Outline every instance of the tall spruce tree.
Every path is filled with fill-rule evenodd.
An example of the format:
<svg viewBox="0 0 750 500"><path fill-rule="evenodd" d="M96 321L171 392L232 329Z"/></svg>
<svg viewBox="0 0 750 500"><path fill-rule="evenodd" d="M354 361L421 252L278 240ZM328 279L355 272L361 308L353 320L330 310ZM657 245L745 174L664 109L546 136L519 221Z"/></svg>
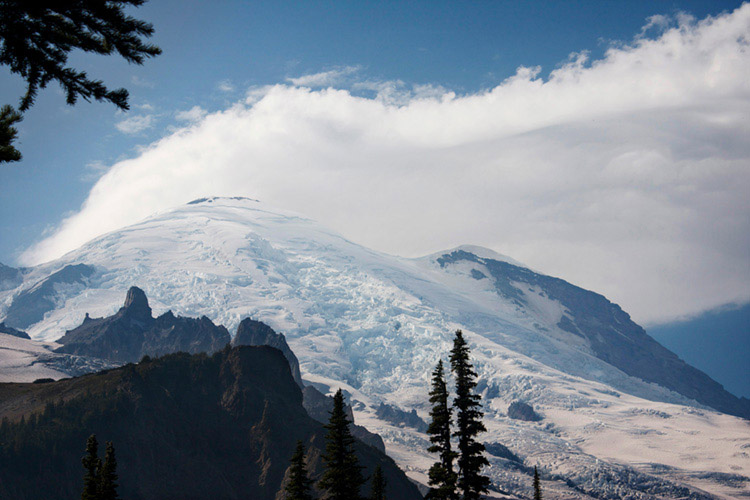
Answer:
<svg viewBox="0 0 750 500"><path fill-rule="evenodd" d="M464 500L479 500L481 493L487 492L490 482L489 478L481 474L481 469L489 464L483 453L485 449L484 445L475 439L479 434L486 431L482 421L483 415L481 409L481 397L473 392L477 385L476 379L477 375L470 361L468 345L461 330L457 330L455 335L453 348L450 356L451 367L454 374L456 386L456 394L453 404L456 417L456 430L454 435L458 440L458 471L457 486Z"/></svg>
<svg viewBox="0 0 750 500"><path fill-rule="evenodd" d="M93 434L87 439L86 450L86 454L82 459L82 463L85 469L84 480L84 488L81 496L81 500L99 500L99 494L101 461L98 457L98 443L96 438Z"/></svg>
<svg viewBox="0 0 750 500"><path fill-rule="evenodd" d="M372 480L372 487L371 491L370 500L386 500L385 491L386 485L386 481L384 477L382 469L379 464L375 469L373 473Z"/></svg>
<svg viewBox="0 0 750 500"><path fill-rule="evenodd" d="M327 430L325 451L322 456L325 466L324 473L318 485L327 492L325 498L332 500L360 500L360 489L364 482L358 460L354 452L354 446L355 440L352 436L349 426L350 422L346 416L344 398L340 388L333 397L333 407L329 421L325 426Z"/></svg>
<svg viewBox="0 0 750 500"><path fill-rule="evenodd" d="M432 375L432 385L429 402L433 405L430 412L431 420L427 430L432 445L428 448L429 452L438 454L439 460L432 465L429 471L429 485L432 487L425 498L431 500L452 500L456 498L456 475L453 468L453 464L457 454L452 450L451 439L451 420L452 410L449 405L447 384L445 380L443 363L440 359Z"/></svg>
<svg viewBox="0 0 750 500"><path fill-rule="evenodd" d="M305 449L302 441L298 441L293 455L291 459L290 472L290 479L285 488L286 494L286 500L312 500L313 498L310 492L310 488L313 482L308 477L305 462Z"/></svg>
<svg viewBox="0 0 750 500"><path fill-rule="evenodd" d="M104 462L101 467L100 474L99 500L120 500L117 491L118 483L117 485L118 477L116 470L117 465L114 447L112 442L107 442L106 445Z"/></svg>
<svg viewBox="0 0 750 500"><path fill-rule="evenodd" d="M540 482L539 474L538 473L536 465L534 468L533 486L534 492L534 500L542 500L542 496Z"/></svg>

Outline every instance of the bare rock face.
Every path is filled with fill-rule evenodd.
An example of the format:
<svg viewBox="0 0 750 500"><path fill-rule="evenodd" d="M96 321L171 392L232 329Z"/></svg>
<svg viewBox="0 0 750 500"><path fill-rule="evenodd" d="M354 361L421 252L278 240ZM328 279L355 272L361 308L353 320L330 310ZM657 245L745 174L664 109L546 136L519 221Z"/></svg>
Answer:
<svg viewBox="0 0 750 500"><path fill-rule="evenodd" d="M298 360L296 356L290 348L287 343L284 335L276 332L269 326L262 322L253 320L249 318L245 318L239 325L235 336L232 342L232 346L247 345L267 345L280 350L289 362L292 372L292 376L299 386L303 387Z"/></svg>
<svg viewBox="0 0 750 500"><path fill-rule="evenodd" d="M421 432L426 432L428 427L427 423L419 417L415 410L412 409L411 412L407 412L395 406L382 403L376 410L376 415L380 418L399 426L411 427Z"/></svg>
<svg viewBox="0 0 750 500"><path fill-rule="evenodd" d="M0 333L6 334L25 339L30 339L30 336L26 332L7 326L4 322L0 322Z"/></svg>
<svg viewBox="0 0 750 500"><path fill-rule="evenodd" d="M543 418L536 413L531 405L520 401L513 401L508 408L508 416L513 419L525 421L539 421Z"/></svg>
<svg viewBox="0 0 750 500"><path fill-rule="evenodd" d="M154 319L145 293L137 287L130 287L123 306L116 314L103 318L90 318L88 314L80 326L68 332L57 342L63 344L56 352L96 357L118 363L136 362L146 355L155 356L176 352L198 353L202 352L211 353L218 351L229 343L230 337L225 327L215 324L205 316L196 319L176 316L170 311Z"/></svg>

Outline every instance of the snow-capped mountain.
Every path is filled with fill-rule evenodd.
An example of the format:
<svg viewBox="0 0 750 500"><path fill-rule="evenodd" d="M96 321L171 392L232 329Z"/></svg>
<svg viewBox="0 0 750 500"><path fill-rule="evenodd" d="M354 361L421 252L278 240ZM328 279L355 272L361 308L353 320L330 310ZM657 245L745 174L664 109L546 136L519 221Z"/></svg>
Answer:
<svg viewBox="0 0 750 500"><path fill-rule="evenodd" d="M382 403L427 418L427 393L430 373L439 357L446 358L455 329L462 328L470 341L484 399L492 478L496 489L529 495L529 466L539 465L550 498L729 498L750 494L750 429L747 421L727 414L750 416L748 401L735 398L704 374L687 365L644 333L620 308L599 295L537 272L487 249L465 246L416 259L394 257L364 248L304 217L243 198L209 198L192 202L94 240L58 260L30 269L2 271L10 277L0 289L0 319L40 340L54 340L81 323L88 312L92 317L110 316L121 306L125 292L134 284L146 292L156 315L170 309L178 315L207 317L233 331L245 316L260 320L285 335L300 361L303 380L327 391L343 386L352 400L357 422L384 436L389 453L415 479L425 483L425 472L433 459L425 451L427 438L419 430L377 416ZM514 400L531 404L543 420L531 423L509 417L507 409Z"/></svg>

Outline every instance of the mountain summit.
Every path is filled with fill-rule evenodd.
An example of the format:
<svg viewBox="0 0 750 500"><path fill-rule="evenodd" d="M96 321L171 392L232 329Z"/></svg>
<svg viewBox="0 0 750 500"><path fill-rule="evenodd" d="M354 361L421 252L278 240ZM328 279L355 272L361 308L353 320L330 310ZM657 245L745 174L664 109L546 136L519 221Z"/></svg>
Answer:
<svg viewBox="0 0 750 500"><path fill-rule="evenodd" d="M552 479L550 498L617 498L625 492L639 498L712 498L704 492L731 497L750 493L750 474L748 422L725 413L748 416L747 401L738 399L654 341L618 306L599 294L533 271L511 259L477 247L460 247L417 259L405 259L369 250L305 217L247 199L207 198L157 215L94 240L60 259L25 271L22 284L0 294L0 319L17 318L10 326L27 331L33 338L51 340L80 325L63 337L66 350L78 341L104 342L116 329L84 316L118 315L123 291L136 282L149 296L150 307L168 324L172 315L199 316L233 330L248 316L283 334L299 360L302 381L328 395L341 386L347 393L357 421L382 436L389 451L415 480L426 483L425 466L433 460L424 450L424 433L378 415L378 408L392 408L391 412L428 419L429 376L438 359L446 357L455 330L461 327L472 348L486 416L488 450L508 450L489 456L494 487L529 497L530 476L510 456L543 470ZM540 421L523 421L508 417L508 409L514 401L532 406ZM136 291L128 307L146 311Z"/></svg>

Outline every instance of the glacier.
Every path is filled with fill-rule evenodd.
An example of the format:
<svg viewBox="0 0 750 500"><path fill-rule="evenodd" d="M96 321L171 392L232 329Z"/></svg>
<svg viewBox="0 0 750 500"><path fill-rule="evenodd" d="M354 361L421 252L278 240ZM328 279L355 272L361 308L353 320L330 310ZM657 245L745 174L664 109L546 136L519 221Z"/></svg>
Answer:
<svg viewBox="0 0 750 500"><path fill-rule="evenodd" d="M538 466L548 498L735 498L750 495L750 428L747 420L715 410L656 378L631 371L627 359L618 361L606 346L633 343L639 334L628 334L628 315L604 299L612 314L606 318L585 316L584 307L576 308L560 284L493 250L467 245L415 259L392 256L362 247L306 217L246 198L206 198L153 215L141 222L97 238L57 260L18 271L11 285L0 287L0 320L34 321L28 324L10 324L25 329L37 343L54 341L82 322L88 312L92 317L109 316L118 310L129 287L138 286L146 292L156 316L171 309L175 314L194 317L205 316L233 331L248 316L284 334L299 360L303 380L329 393L341 387L351 402L357 423L383 436L388 452L414 480L426 484L426 470L435 458L426 453L427 437L416 429L379 419L376 411L383 403L428 419L427 394L430 374L438 358L446 359L455 329L462 329L470 343L484 403L487 443L501 443L524 463L488 454L495 497L531 495L529 467ZM529 402L544 419L525 423L506 416L512 401ZM671 363L676 362L648 343L648 348Z"/></svg>

